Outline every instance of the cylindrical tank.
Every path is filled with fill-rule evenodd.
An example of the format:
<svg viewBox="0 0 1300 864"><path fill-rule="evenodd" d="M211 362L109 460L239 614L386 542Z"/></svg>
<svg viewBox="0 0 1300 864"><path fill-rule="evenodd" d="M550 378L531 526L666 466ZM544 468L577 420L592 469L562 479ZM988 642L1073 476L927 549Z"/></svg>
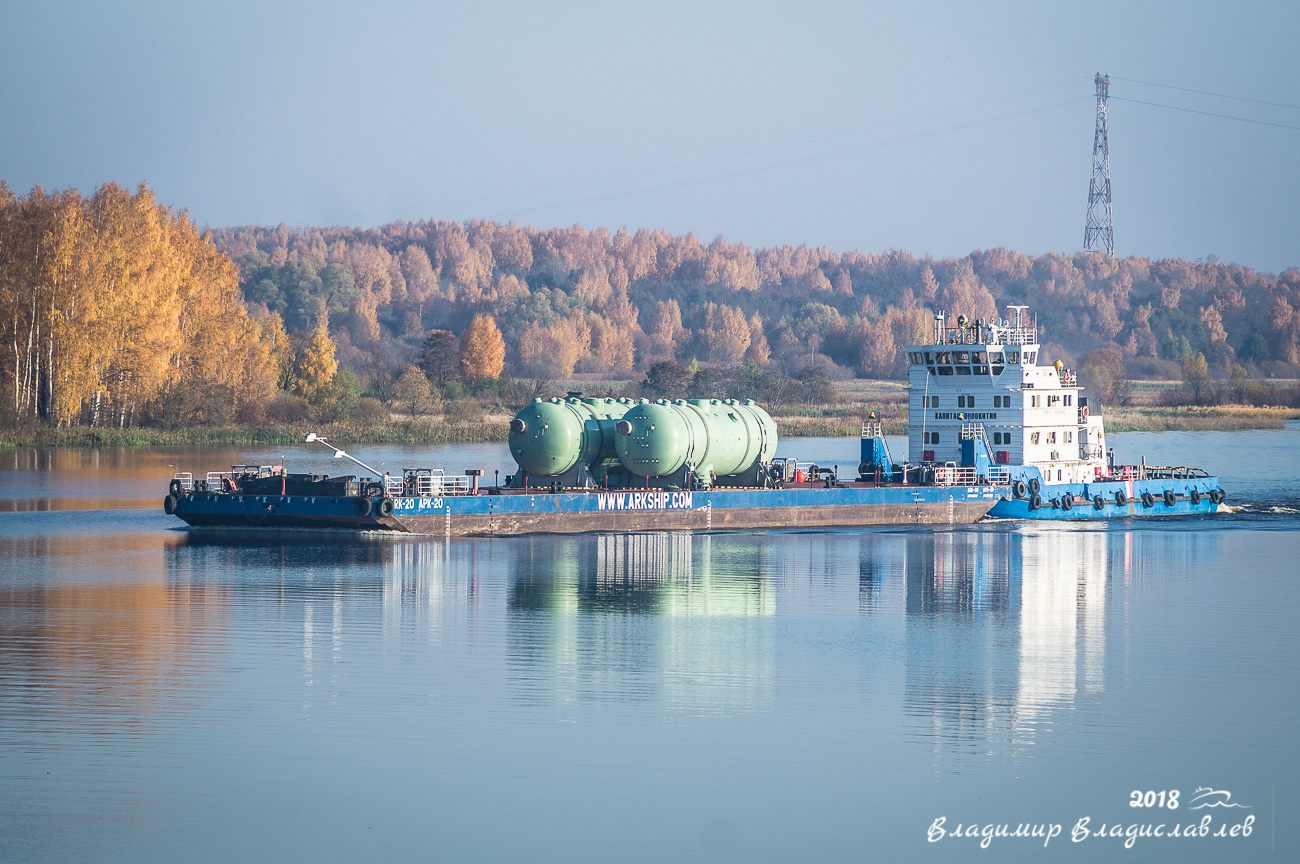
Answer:
<svg viewBox="0 0 1300 864"><path fill-rule="evenodd" d="M554 398L549 400L536 399L521 409L511 422L508 440L511 453L521 468L533 475L558 476L575 467L581 461L591 467L603 461L615 461L617 457L614 443L615 433L614 426L632 404L629 400L602 398Z"/></svg>
<svg viewBox="0 0 1300 864"><path fill-rule="evenodd" d="M616 425L616 444L618 459L632 473L645 477L670 476L689 464L695 476L706 480L711 475L737 474L773 457L777 443L776 426L770 415L753 401L721 400L662 400L652 403L643 402L631 408Z"/></svg>

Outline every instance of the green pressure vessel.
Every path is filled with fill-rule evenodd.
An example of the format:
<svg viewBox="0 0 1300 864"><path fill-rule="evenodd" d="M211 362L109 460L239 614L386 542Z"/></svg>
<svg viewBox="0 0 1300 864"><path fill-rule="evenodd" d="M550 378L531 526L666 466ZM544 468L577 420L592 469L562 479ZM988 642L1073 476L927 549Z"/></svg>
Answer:
<svg viewBox="0 0 1300 864"><path fill-rule="evenodd" d="M706 481L711 474L719 476L742 473L758 462L768 462L775 453L778 438L775 423L767 412L751 400L686 400L647 402L643 401L629 410L616 425L616 448L619 461L632 473L645 477L670 476L689 464L696 476Z"/></svg>
<svg viewBox="0 0 1300 864"><path fill-rule="evenodd" d="M605 398L554 398L549 400L536 399L521 409L510 423L508 439L510 451L520 467L530 474L544 476L559 476L582 462L592 467L604 461L616 461L614 426L631 405L631 401Z"/></svg>

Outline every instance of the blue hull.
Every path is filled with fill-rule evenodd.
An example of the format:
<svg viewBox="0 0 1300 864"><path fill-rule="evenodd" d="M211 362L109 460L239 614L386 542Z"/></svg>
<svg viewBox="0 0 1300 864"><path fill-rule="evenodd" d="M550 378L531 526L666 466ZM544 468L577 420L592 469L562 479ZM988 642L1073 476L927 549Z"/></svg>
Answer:
<svg viewBox="0 0 1300 864"><path fill-rule="evenodd" d="M579 533L609 531L682 530L698 531L788 528L792 529L907 524L967 524L982 518L998 501L998 490L988 486L874 486L856 484L840 487L807 486L777 490L717 488L707 491L628 490L549 493L519 493L393 498L391 515L382 515L383 499L197 493L179 496L173 514L194 526L339 528L353 530L378 530L463 536L504 536L534 533Z"/></svg>
<svg viewBox="0 0 1300 864"><path fill-rule="evenodd" d="M1221 488L1216 477L1201 477L1195 479L1127 481L1109 481L1080 484L1043 484L1040 490L1041 506L1034 510L1028 498L1016 498L1008 489L988 514L993 518L1075 520L1130 517L1174 516L1215 513L1219 507L1211 498L1211 494ZM1122 492L1126 501L1122 506L1116 499L1116 492ZM1165 490L1173 492L1173 503L1166 503ZM1141 500L1144 492L1151 494L1149 506ZM1074 496L1068 510L1064 505L1067 496ZM1199 493L1200 502L1192 501L1193 490ZM1100 495L1103 507L1097 508L1094 501Z"/></svg>

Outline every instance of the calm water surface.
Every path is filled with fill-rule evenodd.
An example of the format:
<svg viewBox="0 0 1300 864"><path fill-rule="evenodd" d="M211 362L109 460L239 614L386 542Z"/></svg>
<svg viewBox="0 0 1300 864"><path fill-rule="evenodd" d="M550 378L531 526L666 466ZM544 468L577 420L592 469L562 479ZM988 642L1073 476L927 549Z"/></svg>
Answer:
<svg viewBox="0 0 1300 864"><path fill-rule="evenodd" d="M351 473L305 448L0 452L0 823L0 861L758 861L981 860L1288 861L1297 859L1300 559L1300 426L1277 432L1113 435L1119 459L1203 466L1219 474L1238 512L1220 518L1089 522L1068 526L1002 522L946 529L699 535L612 535L469 540L184 532L159 507L172 471L287 459L291 470ZM381 471L418 463L511 471L504 445L354 448ZM1187 824L1209 814L1227 826L1254 815L1251 837L1070 841L1073 825ZM1051 840L926 839L937 817L947 825L1062 824L1064 835ZM857 441L810 439L783 442L782 454L855 466ZM1129 808L1132 790L1177 790L1181 809ZM1243 808L1188 809L1198 786L1228 792Z"/></svg>

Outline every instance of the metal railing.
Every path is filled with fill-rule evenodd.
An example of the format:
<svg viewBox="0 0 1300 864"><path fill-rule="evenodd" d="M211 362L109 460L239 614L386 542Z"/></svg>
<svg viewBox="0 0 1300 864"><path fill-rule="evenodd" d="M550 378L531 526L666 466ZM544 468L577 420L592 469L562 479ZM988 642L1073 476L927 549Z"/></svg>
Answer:
<svg viewBox="0 0 1300 864"><path fill-rule="evenodd" d="M863 421L861 437L864 439L871 439L883 437L882 432L882 425L878 422Z"/></svg>
<svg viewBox="0 0 1300 864"><path fill-rule="evenodd" d="M974 485L976 481L976 470L972 467L945 465L934 468L935 485Z"/></svg>
<svg viewBox="0 0 1300 864"><path fill-rule="evenodd" d="M173 475L173 480L179 481L180 487L183 492L188 493L194 491L194 484L192 472L178 472Z"/></svg>

